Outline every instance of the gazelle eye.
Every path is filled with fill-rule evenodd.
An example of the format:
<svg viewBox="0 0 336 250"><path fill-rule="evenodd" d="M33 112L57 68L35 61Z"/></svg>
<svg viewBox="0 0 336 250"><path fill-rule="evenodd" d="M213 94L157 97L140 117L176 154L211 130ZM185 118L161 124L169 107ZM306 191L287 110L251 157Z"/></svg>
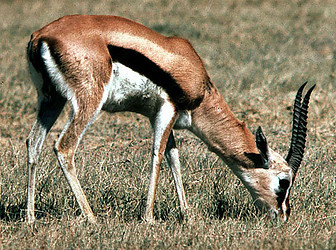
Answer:
<svg viewBox="0 0 336 250"><path fill-rule="evenodd" d="M280 189L283 190L287 190L290 184L289 180L285 179L280 179L279 181Z"/></svg>

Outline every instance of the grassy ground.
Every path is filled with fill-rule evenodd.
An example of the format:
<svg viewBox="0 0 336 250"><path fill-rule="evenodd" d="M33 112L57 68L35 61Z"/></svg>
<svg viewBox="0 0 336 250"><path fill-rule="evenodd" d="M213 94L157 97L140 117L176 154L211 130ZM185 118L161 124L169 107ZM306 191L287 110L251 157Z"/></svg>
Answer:
<svg viewBox="0 0 336 250"><path fill-rule="evenodd" d="M129 1L67 1L63 0L29 1L2 1L0 3L0 89L0 248L149 248L219 248L334 249L336 245L336 152L335 137L336 81L336 6L332 0L250 1L176 1L133 0ZM37 177L36 206L38 220L33 227L25 225L26 187L26 158L25 141L35 116L36 96L26 68L25 49L31 32L61 16L73 13L106 14L120 15L133 19L167 35L178 35L190 40L203 59L212 78L237 116L254 131L261 124L272 147L284 155L288 149L291 117L291 107L296 89L306 80L318 84L312 96L309 121L307 150L291 196L292 216L287 224L273 222L263 215L257 213L246 190L230 170L195 137L186 132L176 132L183 170L183 178L191 211L188 221L180 221L178 202L171 174L165 163L161 172L155 212L157 223L150 225L141 222L146 199L152 134L147 120L138 115L126 113L111 115L103 113L86 135L80 145L76 158L80 180L91 205L100 222L100 226L87 225L81 219L79 209L52 152L52 147L67 117L67 109L49 134L42 155Z"/></svg>

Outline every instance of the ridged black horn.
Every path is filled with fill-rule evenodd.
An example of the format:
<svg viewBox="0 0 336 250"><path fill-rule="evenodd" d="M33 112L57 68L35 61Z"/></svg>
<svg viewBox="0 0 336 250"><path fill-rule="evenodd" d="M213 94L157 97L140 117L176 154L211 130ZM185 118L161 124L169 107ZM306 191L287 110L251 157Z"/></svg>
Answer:
<svg viewBox="0 0 336 250"><path fill-rule="evenodd" d="M307 83L306 81L299 89L296 95L294 104L293 119L292 136L291 140L290 147L286 160L289 165L292 169L295 177L302 160L304 152L307 132L307 120L308 108L310 96L312 92L316 85L313 85L307 92L302 102L302 94L303 90Z"/></svg>

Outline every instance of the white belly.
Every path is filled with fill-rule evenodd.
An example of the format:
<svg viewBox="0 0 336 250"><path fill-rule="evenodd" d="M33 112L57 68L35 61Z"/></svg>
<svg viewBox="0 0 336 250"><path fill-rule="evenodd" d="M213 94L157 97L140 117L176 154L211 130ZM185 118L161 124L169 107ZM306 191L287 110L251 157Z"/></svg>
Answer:
<svg viewBox="0 0 336 250"><path fill-rule="evenodd" d="M105 90L104 97L105 100L102 109L109 112L129 111L139 113L150 118L154 117L159 107L165 102L172 102L165 90L154 83L146 77L136 72L122 64L115 61L112 66L112 72L110 80ZM176 123L176 128L187 128L191 126L191 119L189 111L180 111L180 115Z"/></svg>

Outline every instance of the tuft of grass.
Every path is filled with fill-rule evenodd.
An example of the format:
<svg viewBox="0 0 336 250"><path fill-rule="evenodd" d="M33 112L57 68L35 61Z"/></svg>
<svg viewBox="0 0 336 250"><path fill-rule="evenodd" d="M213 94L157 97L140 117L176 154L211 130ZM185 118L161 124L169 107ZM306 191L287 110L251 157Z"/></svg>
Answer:
<svg viewBox="0 0 336 250"><path fill-rule="evenodd" d="M335 42L336 7L331 0L304 1L239 1L176 1L119 1L95 1L33 0L29 1L2 1L0 11L1 17L0 66L0 244L2 248L206 248L241 248L334 249L336 245L336 194L335 169L336 149L335 141L336 121L335 81L336 75ZM208 151L203 143L186 131L177 131L176 135L183 172L183 179L191 211L187 220L181 220L177 197L172 176L164 161L154 211L156 222L150 225L142 222L147 193L152 135L148 121L137 114L123 113L113 115L102 113L82 140L75 158L80 181L99 222L99 226L89 225L81 219L79 209L54 156L52 148L67 119L68 107L49 134L44 146L37 173L36 204L37 223L31 227L25 223L26 193L27 178L25 141L35 117L36 107L36 93L30 81L26 65L25 53L30 33L61 16L74 13L119 15L136 20L166 35L176 35L189 39L203 59L211 77L238 118L246 122L253 132L261 124L273 149L285 155L288 149L291 125L292 105L297 88L306 80L317 86L312 96L309 113L307 150L291 196L292 214L287 224L271 221L264 215L257 212L248 193L239 181L219 159Z"/></svg>

